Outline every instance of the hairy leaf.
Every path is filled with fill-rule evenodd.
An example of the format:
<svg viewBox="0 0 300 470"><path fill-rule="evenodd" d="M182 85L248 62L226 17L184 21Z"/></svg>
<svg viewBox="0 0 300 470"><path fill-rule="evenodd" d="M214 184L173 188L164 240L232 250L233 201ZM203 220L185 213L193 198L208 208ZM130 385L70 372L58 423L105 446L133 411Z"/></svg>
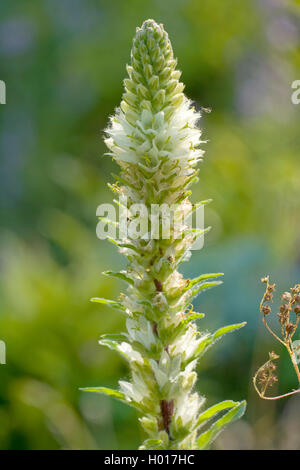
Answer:
<svg viewBox="0 0 300 470"><path fill-rule="evenodd" d="M95 298L91 298L90 301L93 302L102 304L115 308L119 310L125 311L126 310L122 303L108 299L93 297Z"/></svg>
<svg viewBox="0 0 300 470"><path fill-rule="evenodd" d="M201 434L197 441L198 446L199 450L204 450L209 448L212 443L224 428L229 424L242 417L245 411L246 407L246 402L242 401L237 405L229 411L221 418L212 425L209 430Z"/></svg>

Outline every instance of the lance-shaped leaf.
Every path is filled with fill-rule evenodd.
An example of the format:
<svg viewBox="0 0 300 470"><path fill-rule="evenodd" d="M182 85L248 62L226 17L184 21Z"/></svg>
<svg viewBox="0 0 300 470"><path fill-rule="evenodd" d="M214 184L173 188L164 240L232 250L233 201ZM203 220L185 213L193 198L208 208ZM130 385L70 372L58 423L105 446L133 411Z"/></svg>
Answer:
<svg viewBox="0 0 300 470"><path fill-rule="evenodd" d="M99 303L105 305L112 307L118 310L125 311L126 311L125 307L124 306L121 302L114 301L109 299L95 297L90 299L91 302Z"/></svg>
<svg viewBox="0 0 300 470"><path fill-rule="evenodd" d="M98 217L98 220L112 226L117 227L119 226L119 223L110 219L103 217Z"/></svg>
<svg viewBox="0 0 300 470"><path fill-rule="evenodd" d="M240 403L235 401L230 400L226 400L210 407L200 414L196 423L195 428L199 428L199 427L204 425L208 423L207 422L213 418L215 418L218 414L226 409L230 409L236 407Z"/></svg>
<svg viewBox="0 0 300 470"><path fill-rule="evenodd" d="M107 240L111 243L119 247L120 248L126 248L134 251L138 253L139 254L141 253L141 249L140 251L135 245L128 243L123 243L110 237L107 237Z"/></svg>
<svg viewBox="0 0 300 470"><path fill-rule="evenodd" d="M105 387L88 387L84 388L81 388L79 389L80 391L97 393L103 394L117 399L125 403L129 403L127 402L125 394L117 390L112 389Z"/></svg>
<svg viewBox="0 0 300 470"><path fill-rule="evenodd" d="M220 281L210 281L206 282L201 282L197 284L186 292L186 300L189 302L198 295L203 292L214 287L222 284L224 282Z"/></svg>
<svg viewBox="0 0 300 470"><path fill-rule="evenodd" d="M116 272L106 271L101 274L116 278L120 279L131 285L134 285L134 280L127 276L122 272Z"/></svg>
<svg viewBox="0 0 300 470"><path fill-rule="evenodd" d="M208 449L212 443L224 428L231 423L238 419L242 417L245 411L246 407L246 402L242 401L229 411L221 418L217 421L205 432L201 434L197 441L198 449L203 450Z"/></svg>
<svg viewBox="0 0 300 470"><path fill-rule="evenodd" d="M213 199L206 199L208 200L203 200L197 203L192 205L191 213L192 212L194 212L196 210L200 207L208 204L213 201L211 200Z"/></svg>
<svg viewBox="0 0 300 470"><path fill-rule="evenodd" d="M185 292L197 284L201 282L206 281L210 279L214 279L218 277L220 277L224 275L224 273L210 273L206 274L203 274L193 279L189 280L189 281L184 290Z"/></svg>
<svg viewBox="0 0 300 470"><path fill-rule="evenodd" d="M247 322L242 322L242 323L230 325L221 328L216 331L215 333L211 334L203 335L203 338L196 350L194 354L190 359L190 361L200 357L204 355L205 352L217 341L226 334L232 332L241 328L246 325Z"/></svg>
<svg viewBox="0 0 300 470"><path fill-rule="evenodd" d="M123 392L105 387L88 387L84 388L81 388L78 390L86 392L98 393L115 398L116 399L139 410L142 410L143 408L140 404L132 400L129 400Z"/></svg>
<svg viewBox="0 0 300 470"><path fill-rule="evenodd" d="M183 233L183 237L185 237L190 234L195 234L194 236L194 240L198 239L197 238L210 231L212 227L210 226L204 229L196 228L192 228L186 229Z"/></svg>
<svg viewBox="0 0 300 470"><path fill-rule="evenodd" d="M214 342L224 335L228 333L230 333L241 328L247 324L247 322L241 322L243 323L229 325L222 327L215 332L212 336L212 342Z"/></svg>
<svg viewBox="0 0 300 470"><path fill-rule="evenodd" d="M195 320L204 318L205 316L205 314L203 313L193 312L193 313L189 315L181 321L180 326L182 326L182 327L191 322Z"/></svg>
<svg viewBox="0 0 300 470"><path fill-rule="evenodd" d="M99 344L104 345L102 346L107 346L109 349L118 351L118 350L117 346L126 339L126 336L123 334L105 334L100 337Z"/></svg>

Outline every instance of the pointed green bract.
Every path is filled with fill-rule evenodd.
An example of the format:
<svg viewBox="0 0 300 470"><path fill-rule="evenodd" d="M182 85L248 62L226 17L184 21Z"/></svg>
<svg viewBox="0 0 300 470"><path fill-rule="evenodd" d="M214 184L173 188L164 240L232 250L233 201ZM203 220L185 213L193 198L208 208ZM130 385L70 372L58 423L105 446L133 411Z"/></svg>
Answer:
<svg viewBox="0 0 300 470"><path fill-rule="evenodd" d="M98 342L118 352L129 362L130 381L119 381L120 391L103 388L90 388L84 390L110 395L135 407L140 413L139 420L147 436L140 449L177 450L207 448L222 428L241 415L245 405L227 400L202 412L205 399L193 390L197 377L195 370L198 360L213 343L228 333L242 327L244 323L224 327L211 334L198 331L196 320L203 318L204 314L194 312L190 301L199 294L222 283L218 279L223 273L202 274L194 279L185 279L177 270L178 266L189 259L194 242L208 232L209 228L193 228L184 223L184 217L211 201L205 200L196 205L190 202L190 186L198 181L197 165L202 159L201 132L197 125L200 115L185 95L169 38L163 27L148 19L136 32L131 53L131 63L127 68L128 76L124 81L124 92L120 106L110 120L105 141L111 157L119 164L121 171L111 188L113 192L126 201L129 208L134 204L142 204L151 212L152 205L166 205L174 208L174 218L178 223L178 233L172 225L168 237L157 236L152 238L123 236L120 240L115 236L108 239L129 259L127 269L119 273L107 272L105 274L125 281L128 285L127 291L116 301L93 297L92 301L124 311L127 315L126 326L127 331L122 335L103 335ZM220 412L231 409L207 431L199 436L198 430L215 418ZM132 210L128 209L127 216L129 222L135 219ZM119 228L119 223L102 218L105 222ZM152 234L153 222L151 217L148 232ZM124 209L123 201L115 201L118 206Z"/></svg>
<svg viewBox="0 0 300 470"><path fill-rule="evenodd" d="M224 401L219 403L215 405L214 405L203 412L201 413L197 421L196 427L198 428L203 425L207 424L207 422L226 409L229 409L234 408L240 404L239 402L235 402L231 400L226 400Z"/></svg>
<svg viewBox="0 0 300 470"><path fill-rule="evenodd" d="M221 418L212 425L209 430L200 435L197 442L199 450L204 450L209 448L213 442L224 428L238 419L242 417L245 411L246 407L246 402L244 401L237 404L234 408L229 411Z"/></svg>
<svg viewBox="0 0 300 470"><path fill-rule="evenodd" d="M86 388L80 388L81 391L89 392L98 393L113 397L124 402L126 402L126 398L125 394L119 391L111 389L104 387L88 387Z"/></svg>

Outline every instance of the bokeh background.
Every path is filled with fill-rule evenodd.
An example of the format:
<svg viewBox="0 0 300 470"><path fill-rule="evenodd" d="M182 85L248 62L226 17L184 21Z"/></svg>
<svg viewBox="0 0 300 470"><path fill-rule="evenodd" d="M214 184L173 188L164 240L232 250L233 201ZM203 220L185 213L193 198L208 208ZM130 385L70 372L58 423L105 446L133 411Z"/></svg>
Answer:
<svg viewBox="0 0 300 470"><path fill-rule="evenodd" d="M253 391L251 379L255 369L265 361L269 350L280 352L280 345L274 344L261 325L258 306L262 293L261 276L269 273L282 292L300 280L300 138L299 131L300 107L291 103L291 83L300 77L300 2L291 0L105 0L9 0L0 4L0 77L7 85L7 104L0 106L1 203L0 274L0 338L7 343L7 365L0 365L0 449L136 449L142 438L133 409L105 397L80 392L78 387L102 385L116 387L118 379L128 377L127 367L120 357L96 343L100 334L118 332L125 326L118 313L88 302L93 295L116 299L124 285L101 276L101 271L121 269L124 261L112 245L96 238L96 207L113 199L107 186L118 167L104 154L103 133L109 115L119 103L135 27L149 17L164 24L170 36L186 85L186 94L200 106L211 108L212 112L202 117L206 155L201 167L200 182L194 187L193 201L212 197L214 201L206 211L206 223L213 226L202 250L193 252L192 260L181 269L190 276L205 272L226 272L224 285L199 297L194 305L207 314L202 323L203 329L214 329L222 325L247 320L247 327L227 337L208 353L199 365L198 389L207 396L207 405L227 398L248 400L247 415L224 433L215 443L215 449L300 449L300 396L277 402L261 401ZM287 391L297 386L294 373L283 353L279 369L280 383L273 393Z"/></svg>

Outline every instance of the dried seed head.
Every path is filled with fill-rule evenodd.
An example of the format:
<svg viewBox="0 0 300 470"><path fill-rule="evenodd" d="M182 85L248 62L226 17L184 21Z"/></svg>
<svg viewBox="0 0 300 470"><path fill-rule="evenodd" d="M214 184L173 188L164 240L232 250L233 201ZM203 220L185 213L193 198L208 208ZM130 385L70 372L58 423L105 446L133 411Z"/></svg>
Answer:
<svg viewBox="0 0 300 470"><path fill-rule="evenodd" d="M282 304L279 309L281 313L286 314L288 314L290 310L290 306L286 304Z"/></svg>
<svg viewBox="0 0 300 470"><path fill-rule="evenodd" d="M288 314L284 313L278 313L279 321L281 325L285 325L288 321L289 317Z"/></svg>
<svg viewBox="0 0 300 470"><path fill-rule="evenodd" d="M272 375L269 379L268 386L271 387L277 382L278 382L278 378L274 375Z"/></svg>
<svg viewBox="0 0 300 470"><path fill-rule="evenodd" d="M275 360L279 358L280 356L273 351L271 352L269 352L269 356L270 360Z"/></svg>
<svg viewBox="0 0 300 470"><path fill-rule="evenodd" d="M294 286L291 290L294 295L298 294L299 292L300 294L300 284L298 284ZM300 296L299 297L300 299Z"/></svg>
<svg viewBox="0 0 300 470"><path fill-rule="evenodd" d="M263 305L262 310L262 312L265 314L263 315L267 315L271 313L271 309L269 305Z"/></svg>
<svg viewBox="0 0 300 470"><path fill-rule="evenodd" d="M291 335L296 329L296 325L295 325L292 323L288 323L285 328L288 335Z"/></svg>
<svg viewBox="0 0 300 470"><path fill-rule="evenodd" d="M264 387L271 387L274 383L278 381L278 380L275 374L276 366L272 361L268 361L263 367L258 374L258 382ZM278 357L275 353L271 352L273 353L269 353L271 359L271 356L275 359L279 358Z"/></svg>
<svg viewBox="0 0 300 470"><path fill-rule="evenodd" d="M264 296L264 301L271 301L273 298L273 294L271 293L267 290Z"/></svg>

